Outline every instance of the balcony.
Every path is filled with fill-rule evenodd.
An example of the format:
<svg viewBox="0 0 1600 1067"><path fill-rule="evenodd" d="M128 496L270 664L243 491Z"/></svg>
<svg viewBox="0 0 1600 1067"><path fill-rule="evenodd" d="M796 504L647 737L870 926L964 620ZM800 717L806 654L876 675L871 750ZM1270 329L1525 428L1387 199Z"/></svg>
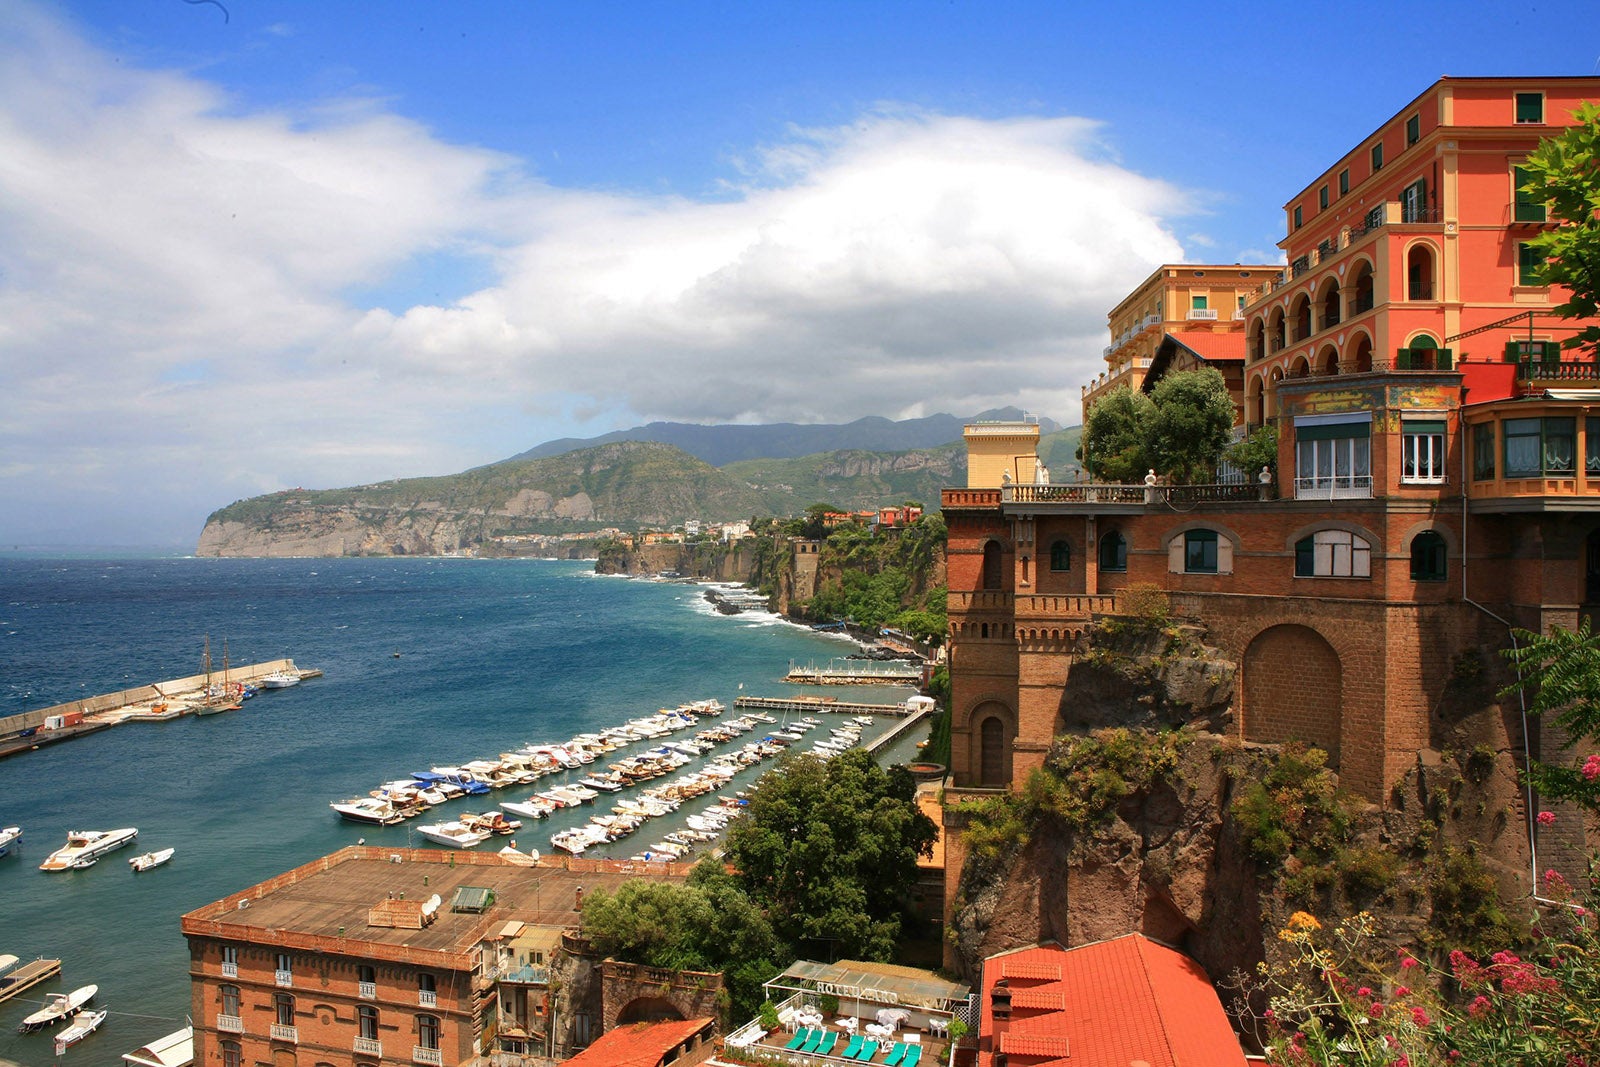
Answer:
<svg viewBox="0 0 1600 1067"><path fill-rule="evenodd" d="M1314 475L1295 478L1295 500L1369 499L1373 497L1371 475Z"/></svg>
<svg viewBox="0 0 1600 1067"><path fill-rule="evenodd" d="M358 996L362 999L376 999L377 995L376 983L362 981L358 983Z"/></svg>
<svg viewBox="0 0 1600 1067"><path fill-rule="evenodd" d="M275 1041L290 1043L298 1043L298 1030L296 1026L275 1023L270 1026L270 1038Z"/></svg>
<svg viewBox="0 0 1600 1067"><path fill-rule="evenodd" d="M223 977L234 978L238 978L238 966L236 962L223 961L221 965L221 974Z"/></svg>
<svg viewBox="0 0 1600 1067"><path fill-rule="evenodd" d="M442 1067L442 1055L440 1050L418 1046L413 1046L412 1059L415 1063L427 1065L431 1067Z"/></svg>
<svg viewBox="0 0 1600 1067"><path fill-rule="evenodd" d="M358 1054L365 1054L381 1058L382 1054L381 1040L357 1036L353 1040L353 1051Z"/></svg>
<svg viewBox="0 0 1600 1067"><path fill-rule="evenodd" d="M1188 311L1186 315L1186 320L1195 320L1214 321L1218 319L1219 315L1217 309L1196 308Z"/></svg>
<svg viewBox="0 0 1600 1067"><path fill-rule="evenodd" d="M1593 362L1530 360L1517 363L1516 377L1519 382L1600 382L1600 365Z"/></svg>
<svg viewBox="0 0 1600 1067"><path fill-rule="evenodd" d="M244 1030L242 1016L219 1013L216 1017L216 1030L220 1032L242 1034Z"/></svg>
<svg viewBox="0 0 1600 1067"><path fill-rule="evenodd" d="M437 1006L437 993L432 990L419 990L418 995L418 1003L420 1006L433 1007Z"/></svg>
<svg viewBox="0 0 1600 1067"><path fill-rule="evenodd" d="M292 987L292 971L288 970L279 969L274 972L275 984L280 987Z"/></svg>

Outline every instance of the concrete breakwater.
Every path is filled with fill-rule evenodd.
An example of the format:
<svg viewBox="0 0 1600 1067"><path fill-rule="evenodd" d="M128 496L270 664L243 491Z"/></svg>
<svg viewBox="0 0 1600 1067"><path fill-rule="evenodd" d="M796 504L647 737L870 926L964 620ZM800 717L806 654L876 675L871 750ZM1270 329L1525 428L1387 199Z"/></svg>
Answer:
<svg viewBox="0 0 1600 1067"><path fill-rule="evenodd" d="M205 700L208 686L226 680L230 683L248 684L273 673L288 672L303 679L321 676L321 670L298 668L292 659L284 658L243 666L170 680L72 701L0 719L0 758L130 721L162 721L190 713Z"/></svg>

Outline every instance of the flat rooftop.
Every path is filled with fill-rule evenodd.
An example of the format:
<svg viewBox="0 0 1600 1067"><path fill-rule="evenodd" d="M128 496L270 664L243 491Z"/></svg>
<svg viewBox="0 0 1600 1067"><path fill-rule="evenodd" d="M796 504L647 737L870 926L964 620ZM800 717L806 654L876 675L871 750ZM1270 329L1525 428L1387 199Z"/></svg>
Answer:
<svg viewBox="0 0 1600 1067"><path fill-rule="evenodd" d="M517 866L491 853L397 849L351 846L183 915L184 934L356 954L415 958L416 952L464 955L510 921L565 929L579 926L579 896L601 889L612 893L627 880L645 877L674 881L683 878L663 865L552 861L549 866ZM442 899L435 922L420 929L368 926L369 910L389 899L424 902L436 893ZM484 912L453 911L451 905L462 886L492 890L494 901Z"/></svg>

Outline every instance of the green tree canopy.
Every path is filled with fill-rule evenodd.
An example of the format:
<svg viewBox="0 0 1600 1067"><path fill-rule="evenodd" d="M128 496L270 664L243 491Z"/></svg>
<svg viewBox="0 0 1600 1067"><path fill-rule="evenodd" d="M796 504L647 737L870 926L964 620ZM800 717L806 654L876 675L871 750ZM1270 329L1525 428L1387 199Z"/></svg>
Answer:
<svg viewBox="0 0 1600 1067"><path fill-rule="evenodd" d="M930 854L937 830L915 805L915 785L903 767L885 771L864 750L850 750L826 762L812 755L789 756L763 778L752 796L748 814L729 833L724 854L737 873L734 880L768 915L776 933L802 953L807 943L830 942L835 956L887 961L892 955L906 901L918 875L916 857Z"/></svg>
<svg viewBox="0 0 1600 1067"><path fill-rule="evenodd" d="M1542 270L1543 281L1568 286L1572 297L1555 311L1567 318L1594 318L1600 310L1600 106L1585 101L1574 111L1575 124L1556 136L1543 141L1519 167L1529 178L1522 191L1545 202L1551 220L1559 226L1533 238L1530 243L1548 260ZM1600 357L1600 325L1591 324L1578 331L1565 345L1582 348Z"/></svg>
<svg viewBox="0 0 1600 1067"><path fill-rule="evenodd" d="M1208 478L1213 474L1216 462L1228 442L1234 422L1234 405L1222 375L1215 368L1206 367L1164 376L1153 389L1154 414L1148 425L1150 450L1155 456L1155 469L1177 482L1191 483Z"/></svg>
<svg viewBox="0 0 1600 1067"><path fill-rule="evenodd" d="M1148 447L1149 425L1154 415L1154 404L1149 396L1124 386L1109 391L1090 409L1083 429L1081 447L1084 466L1095 480L1137 484L1155 464Z"/></svg>

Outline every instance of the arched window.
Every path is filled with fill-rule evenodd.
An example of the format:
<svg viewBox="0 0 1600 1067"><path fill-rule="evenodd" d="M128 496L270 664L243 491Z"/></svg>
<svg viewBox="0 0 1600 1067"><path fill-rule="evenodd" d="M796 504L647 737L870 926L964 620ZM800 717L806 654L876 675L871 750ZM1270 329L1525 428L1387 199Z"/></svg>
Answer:
<svg viewBox="0 0 1600 1067"><path fill-rule="evenodd" d="M1364 262L1356 275L1354 301L1354 313L1358 314L1372 310L1375 305L1375 296L1374 273L1370 265Z"/></svg>
<svg viewBox="0 0 1600 1067"><path fill-rule="evenodd" d="M1447 549L1445 541L1439 533L1430 530L1419 533L1412 541L1410 556L1410 577L1417 581L1443 581L1447 579Z"/></svg>
<svg viewBox="0 0 1600 1067"><path fill-rule="evenodd" d="M998 716L991 716L983 721L980 727L980 784L985 786L1002 785L1006 784L1004 769L1004 724Z"/></svg>
<svg viewBox="0 0 1600 1067"><path fill-rule="evenodd" d="M1320 300L1321 322L1322 329L1327 329L1337 325L1341 319L1340 294L1338 284L1330 280L1326 286Z"/></svg>
<svg viewBox="0 0 1600 1067"><path fill-rule="evenodd" d="M1002 586L1002 557L1001 548L998 542L991 540L985 543L983 551L982 578L982 589L987 590L1000 590Z"/></svg>
<svg viewBox="0 0 1600 1067"><path fill-rule="evenodd" d="M358 1005L357 1009L358 1029L358 1037L370 1041L378 1041L378 1009L370 1005Z"/></svg>
<svg viewBox="0 0 1600 1067"><path fill-rule="evenodd" d="M240 1043L234 1040L221 1040L219 1044L221 1056L222 1067L242 1067L242 1051Z"/></svg>
<svg viewBox="0 0 1600 1067"><path fill-rule="evenodd" d="M1433 299L1433 257L1431 248L1425 244L1412 245L1407 254L1407 299L1414 301L1428 301Z"/></svg>
<svg viewBox="0 0 1600 1067"><path fill-rule="evenodd" d="M1127 543L1119 531L1111 531L1101 537L1099 548L1099 570L1104 571L1127 571Z"/></svg>
<svg viewBox="0 0 1600 1067"><path fill-rule="evenodd" d="M427 1014L418 1014L416 1020L417 1046L422 1049L433 1050L439 1050L439 1017Z"/></svg>
<svg viewBox="0 0 1600 1067"><path fill-rule="evenodd" d="M1371 544L1363 538L1344 530L1327 530L1316 532L1296 543L1295 576L1300 577L1340 577L1369 578L1371 574Z"/></svg>
<svg viewBox="0 0 1600 1067"><path fill-rule="evenodd" d="M1050 570L1055 571L1069 571L1071 567L1071 546L1069 542L1064 540L1058 540L1052 543L1050 553Z"/></svg>

